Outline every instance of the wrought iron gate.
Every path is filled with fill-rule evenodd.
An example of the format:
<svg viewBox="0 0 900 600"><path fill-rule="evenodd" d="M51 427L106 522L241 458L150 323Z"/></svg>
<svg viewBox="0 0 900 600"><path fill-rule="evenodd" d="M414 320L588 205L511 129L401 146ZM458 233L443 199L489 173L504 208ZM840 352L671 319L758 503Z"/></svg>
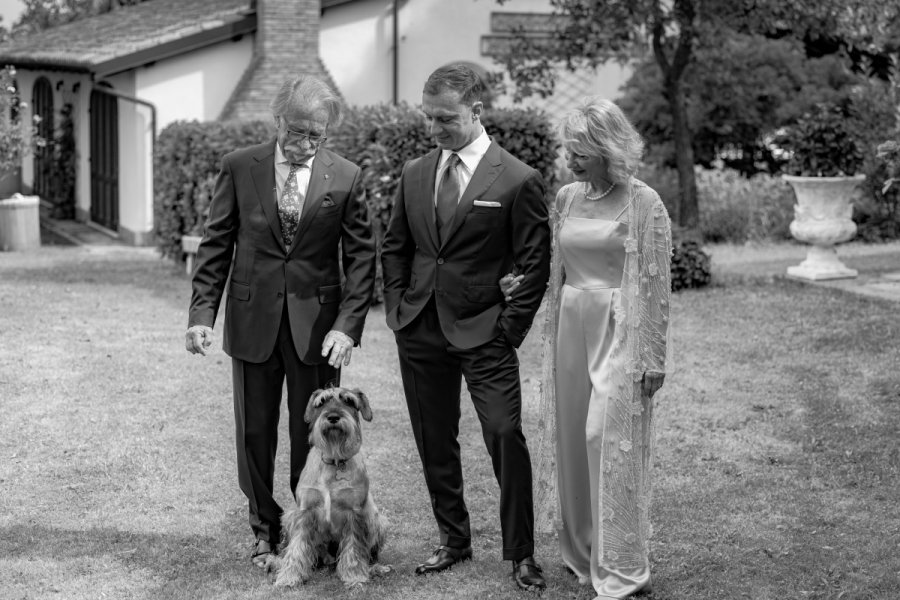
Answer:
<svg viewBox="0 0 900 600"><path fill-rule="evenodd" d="M37 195L54 202L52 184L53 160L54 110L53 91L51 83L44 77L40 77L35 82L32 92L32 102L33 114L40 117L40 121L37 125L37 134L47 142L47 144L36 147L33 154L34 173L33 178L33 190Z"/></svg>
<svg viewBox="0 0 900 600"><path fill-rule="evenodd" d="M91 93L90 108L90 161L91 183L91 220L114 232L118 230L119 218L118 103L116 96L104 93L102 89L95 88Z"/></svg>

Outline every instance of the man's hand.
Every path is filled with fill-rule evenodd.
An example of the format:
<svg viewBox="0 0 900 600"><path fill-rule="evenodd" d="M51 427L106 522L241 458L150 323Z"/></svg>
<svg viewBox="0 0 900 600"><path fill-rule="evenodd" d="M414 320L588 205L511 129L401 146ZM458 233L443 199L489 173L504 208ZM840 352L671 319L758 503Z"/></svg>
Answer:
<svg viewBox="0 0 900 600"><path fill-rule="evenodd" d="M350 364L352 350L355 342L351 337L340 331L332 330L327 333L323 342L321 355L329 357L328 362L332 367L339 368Z"/></svg>
<svg viewBox="0 0 900 600"><path fill-rule="evenodd" d="M186 350L193 354L199 353L203 355L207 355L208 349L212 343L213 329L209 327L200 325L196 325L190 327L187 331L185 340Z"/></svg>
<svg viewBox="0 0 900 600"><path fill-rule="evenodd" d="M651 399L657 391L662 387L666 374L657 372L648 371L644 372L641 385L642 389L642 394Z"/></svg>
<svg viewBox="0 0 900 600"><path fill-rule="evenodd" d="M499 285L504 296L504 301L509 302L512 298L512 292L520 286L525 275L515 275L512 273L508 273L499 280Z"/></svg>

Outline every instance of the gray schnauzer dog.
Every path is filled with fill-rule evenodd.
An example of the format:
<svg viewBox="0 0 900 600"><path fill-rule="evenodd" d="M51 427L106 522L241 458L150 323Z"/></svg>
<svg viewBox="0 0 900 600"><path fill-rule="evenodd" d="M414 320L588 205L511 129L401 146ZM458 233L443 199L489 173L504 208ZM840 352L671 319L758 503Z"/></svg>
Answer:
<svg viewBox="0 0 900 600"><path fill-rule="evenodd" d="M283 550L272 565L277 573L275 586L293 586L305 582L317 567L334 564L339 577L347 587L358 588L372 576L388 573L392 567L377 564L378 554L384 543L386 525L371 496L366 468L359 453L362 443L360 417L371 422L372 414L366 395L360 390L335 387L314 391L307 406L305 420L309 423L311 448L294 495L297 502L282 515L282 527L285 537Z"/></svg>

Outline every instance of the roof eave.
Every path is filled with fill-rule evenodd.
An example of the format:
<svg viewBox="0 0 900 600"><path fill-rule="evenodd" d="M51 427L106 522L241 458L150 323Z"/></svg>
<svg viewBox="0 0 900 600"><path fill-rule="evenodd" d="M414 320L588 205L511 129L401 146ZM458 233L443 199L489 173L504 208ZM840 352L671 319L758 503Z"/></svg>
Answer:
<svg viewBox="0 0 900 600"><path fill-rule="evenodd" d="M57 71L81 73L89 73L93 71L92 65L83 62L73 61L65 61L46 59L25 57L5 56L0 56L0 64L11 65L18 69L36 71L40 70Z"/></svg>
<svg viewBox="0 0 900 600"><path fill-rule="evenodd" d="M133 69L218 43L238 38L244 35L254 33L257 27L257 19L255 12L244 16L240 19L221 26L202 31L189 36L92 65L90 70L94 72L98 78L108 77L121 72Z"/></svg>
<svg viewBox="0 0 900 600"><path fill-rule="evenodd" d="M129 54L99 62L93 62L84 60L34 57L12 54L0 57L0 64L11 64L20 69L61 71L83 73L93 73L96 79L107 77L208 46L254 33L257 27L256 12L243 15L240 19L175 40Z"/></svg>

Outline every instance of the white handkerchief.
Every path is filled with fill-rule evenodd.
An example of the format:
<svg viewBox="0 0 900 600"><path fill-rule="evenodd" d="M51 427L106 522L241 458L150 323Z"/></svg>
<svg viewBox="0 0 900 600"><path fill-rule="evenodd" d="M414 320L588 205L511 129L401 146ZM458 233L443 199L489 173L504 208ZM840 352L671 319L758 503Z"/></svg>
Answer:
<svg viewBox="0 0 900 600"><path fill-rule="evenodd" d="M474 200L473 204L476 206L499 208L502 206L499 202L492 201Z"/></svg>

